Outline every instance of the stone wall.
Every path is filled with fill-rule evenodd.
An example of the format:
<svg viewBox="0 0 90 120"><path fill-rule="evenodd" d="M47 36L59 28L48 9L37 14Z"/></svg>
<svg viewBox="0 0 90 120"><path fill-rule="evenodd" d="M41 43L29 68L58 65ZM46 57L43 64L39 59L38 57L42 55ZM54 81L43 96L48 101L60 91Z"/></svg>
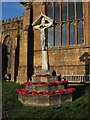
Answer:
<svg viewBox="0 0 90 120"><path fill-rule="evenodd" d="M49 48L48 52L49 58L49 65L50 69L52 69L56 70L56 73L59 74L60 74L61 72L62 76L67 74L68 75L84 75L85 73L85 62L80 61L79 57L80 58L86 51L88 54L89 49L90 51L89 36L89 24L87 24L89 20L88 21L89 14L89 10L90 2L88 3L85 2L83 5L84 7L83 11L84 19L84 24L83 22L84 28L84 38L85 44L80 46L76 46L70 47L72 46L62 47L63 48L57 47ZM42 63L42 58L41 60L42 56L41 45L40 35L40 31L36 30L34 32L34 72L35 72L41 69ZM38 15L39 17L41 10L42 12L42 7L39 9L39 4L35 4L37 6L38 5L38 7L35 7L35 10L34 11L38 14L35 14L35 19L36 19ZM42 5L43 6L45 7L46 6ZM36 12L37 11L39 12Z"/></svg>
<svg viewBox="0 0 90 120"><path fill-rule="evenodd" d="M62 75L67 74L71 75L75 74L74 75L76 74L81 75L85 74L85 63L80 61L80 59L79 59L83 54L84 52L88 52L88 47L76 47L78 48L74 47L76 48L52 48L48 50L49 59L49 63L50 69L52 69L56 70L56 73L59 74L61 73ZM35 66L35 71L39 70L41 67L42 61L41 59L42 55L41 51L37 51L39 52L35 52L34 61L34 66L35 64L34 68Z"/></svg>
<svg viewBox="0 0 90 120"><path fill-rule="evenodd" d="M19 62L18 64L19 59L18 55L19 57L19 42L20 42L23 29L23 16L20 16L19 20L17 17L13 18L13 20L9 19L5 20L7 21L2 20L2 44L4 47L4 41L5 41L7 36L10 36L10 40L11 39L13 43L12 56L12 60L11 75L11 79L12 81L16 80L16 78L18 74L18 66ZM3 60L7 58L3 58L3 55L4 54L5 54L4 52L3 54L3 50L2 53L2 58ZM3 73L5 71L3 67L2 70L3 68ZM4 64L6 64L5 62Z"/></svg>
<svg viewBox="0 0 90 120"><path fill-rule="evenodd" d="M89 1L88 8L88 46L90 47L90 2ZM88 53L89 52L90 55L90 48L89 49Z"/></svg>

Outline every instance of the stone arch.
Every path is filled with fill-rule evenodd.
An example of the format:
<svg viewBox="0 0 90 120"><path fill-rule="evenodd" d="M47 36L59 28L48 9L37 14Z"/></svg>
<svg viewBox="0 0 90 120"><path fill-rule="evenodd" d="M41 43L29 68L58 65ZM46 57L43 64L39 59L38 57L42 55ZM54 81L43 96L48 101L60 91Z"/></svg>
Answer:
<svg viewBox="0 0 90 120"><path fill-rule="evenodd" d="M7 79L11 79L11 70L12 60L12 56L13 44L12 37L11 39L10 35L6 35L8 36L5 36L3 43L2 49L3 47L2 52L2 76Z"/></svg>

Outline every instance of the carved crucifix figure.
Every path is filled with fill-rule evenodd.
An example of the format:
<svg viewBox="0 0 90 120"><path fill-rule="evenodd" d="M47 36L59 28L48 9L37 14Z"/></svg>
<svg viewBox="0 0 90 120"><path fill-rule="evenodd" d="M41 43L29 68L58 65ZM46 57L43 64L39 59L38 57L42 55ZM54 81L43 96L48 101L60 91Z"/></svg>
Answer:
<svg viewBox="0 0 90 120"><path fill-rule="evenodd" d="M33 28L41 30L41 40L42 50L46 50L47 49L46 42L45 29L49 28L52 24L53 23L45 23L45 18L43 17L41 21L41 24L39 25L37 25Z"/></svg>
<svg viewBox="0 0 90 120"><path fill-rule="evenodd" d="M41 14L41 19L40 17L35 21L36 23L35 22L33 25L36 30L37 29L41 31L41 39L42 53L42 70L48 70L48 53L46 41L46 37L45 30L52 26L53 25L53 21L45 15L43 14ZM39 24L37 24L37 23L39 22ZM38 21L42 21L40 22ZM35 25L34 24L35 24L37 25Z"/></svg>

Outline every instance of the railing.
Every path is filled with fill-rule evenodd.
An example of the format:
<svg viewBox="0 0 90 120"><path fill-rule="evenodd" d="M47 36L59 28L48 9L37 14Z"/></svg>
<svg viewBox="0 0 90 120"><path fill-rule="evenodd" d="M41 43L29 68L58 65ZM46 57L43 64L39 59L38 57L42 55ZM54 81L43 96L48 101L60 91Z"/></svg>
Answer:
<svg viewBox="0 0 90 120"><path fill-rule="evenodd" d="M83 82L90 82L90 75L64 75L62 76L70 82L80 82L78 83Z"/></svg>

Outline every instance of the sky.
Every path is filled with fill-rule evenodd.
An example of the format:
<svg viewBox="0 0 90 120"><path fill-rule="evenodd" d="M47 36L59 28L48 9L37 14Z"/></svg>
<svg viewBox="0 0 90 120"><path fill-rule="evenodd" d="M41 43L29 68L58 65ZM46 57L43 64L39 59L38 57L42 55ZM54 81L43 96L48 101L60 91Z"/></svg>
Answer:
<svg viewBox="0 0 90 120"><path fill-rule="evenodd" d="M2 20L7 21L5 20L10 18L13 19L14 17L18 17L18 19L21 15L22 17L25 10L25 7L21 4L18 2L2 2Z"/></svg>
<svg viewBox="0 0 90 120"><path fill-rule="evenodd" d="M25 7L19 3L20 0L0 0L1 2L0 2L0 19L2 19L3 20L6 21L6 19L8 19L11 18L12 19L13 17L18 17L19 18L20 16L23 16L23 14L25 10ZM34 1L40 1L40 0L34 0ZM81 0L76 0L80 2ZM22 0L22 1L25 1L25 0ZM31 2L32 0L30 0ZM72 1L72 0L69 0ZM8 1L8 2L5 2ZM3 6L1 7L1 6ZM86 0L87 1L87 0ZM88 1L89 1L89 0ZM10 2L11 1L11 2ZM14 2L13 1L14 1ZM1 4L2 3L2 4ZM1 9L2 8L2 9Z"/></svg>

